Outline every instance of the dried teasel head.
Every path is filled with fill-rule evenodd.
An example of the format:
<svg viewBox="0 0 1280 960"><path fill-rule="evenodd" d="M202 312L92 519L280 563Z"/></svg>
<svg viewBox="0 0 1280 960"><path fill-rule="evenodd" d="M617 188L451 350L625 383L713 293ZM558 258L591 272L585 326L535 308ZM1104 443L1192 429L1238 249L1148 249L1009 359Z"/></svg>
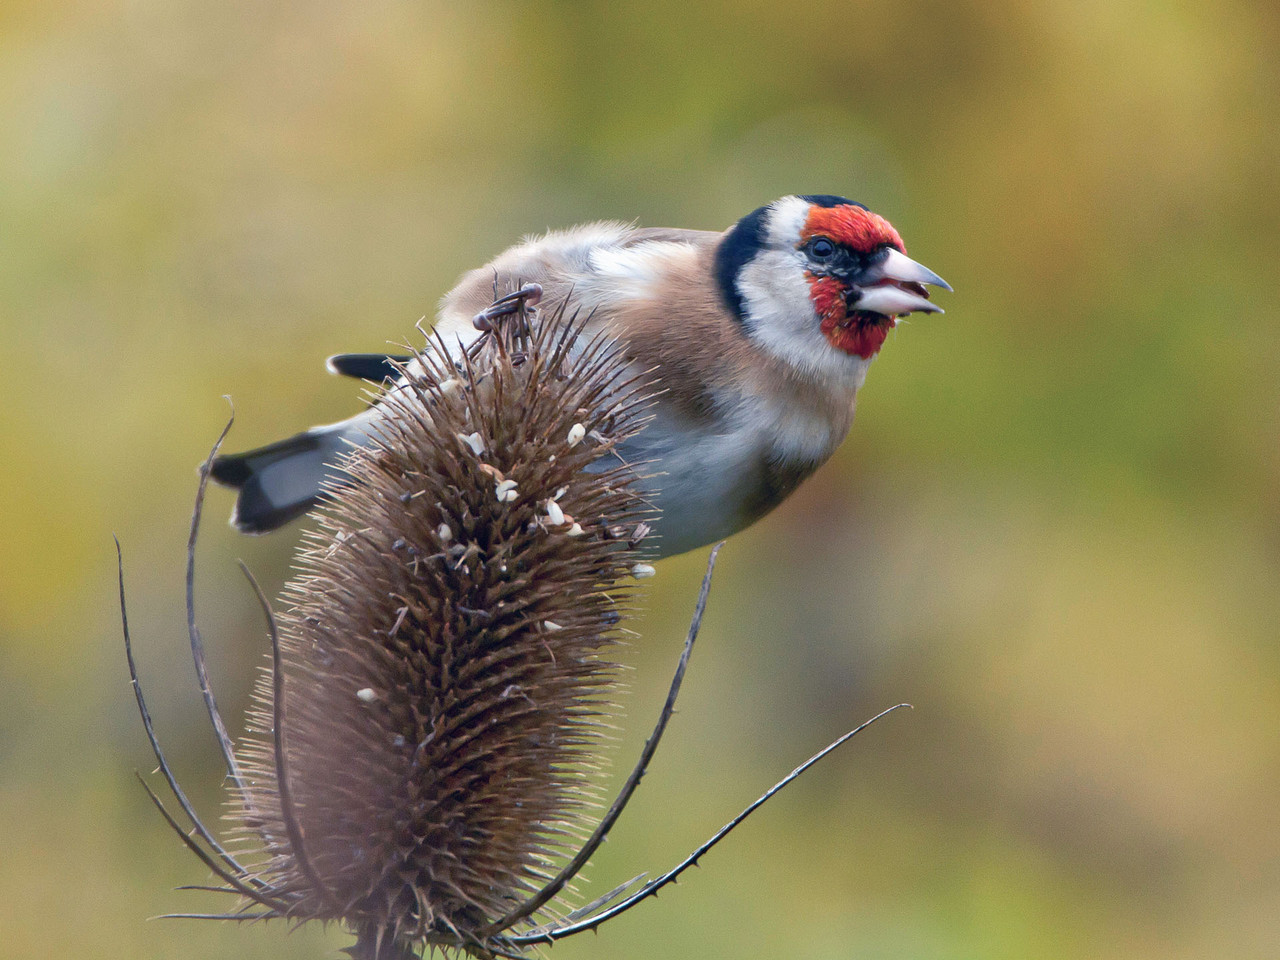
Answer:
<svg viewBox="0 0 1280 960"><path fill-rule="evenodd" d="M352 481L336 491L284 592L291 607L279 620L284 703L273 676L260 682L252 717L258 734L240 747L247 788L239 816L271 854L259 878L288 896L290 918L339 919L385 943L482 942L480 931L525 898L575 829L615 669L605 654L627 592L624 582L635 557L624 543L572 531L641 523L646 507L629 489L635 473L618 463L598 469L607 449L639 427L646 400L638 385L626 386L623 361L604 340L575 348L573 324L548 322L526 337L492 333L456 363L439 348L421 352L392 396L375 443L346 466ZM284 753L271 733L282 713ZM581 431L594 440L570 442Z"/></svg>
<svg viewBox="0 0 1280 960"><path fill-rule="evenodd" d="M627 584L642 570L645 506L631 488L636 468L608 456L611 447L642 427L647 398L616 349L603 339L584 344L562 310L536 325L518 308L512 320L492 325L478 345L455 357L437 342L404 367L402 384L380 398L390 406L377 441L354 455L285 592L290 607L277 622L260 593L272 636L272 668L258 683L248 736L237 748L229 738L208 684L192 596L195 538L209 465L204 468L188 548L188 629L201 687L235 790L233 813L238 835L262 848L255 863L242 863L202 824L163 757L137 679L121 592L126 649L140 712L162 772L190 827L149 794L184 842L241 900L240 907L216 918L338 921L357 935L350 953L358 960L402 960L432 947L505 958L597 926L672 882L773 794L855 733L847 734L791 773L675 868L648 882L641 876L568 915L556 906L563 891L612 828L642 777L670 718L710 589L713 550L685 647L659 721L620 793L580 848L566 849L582 830L587 785L614 679L607 651L627 599Z"/></svg>

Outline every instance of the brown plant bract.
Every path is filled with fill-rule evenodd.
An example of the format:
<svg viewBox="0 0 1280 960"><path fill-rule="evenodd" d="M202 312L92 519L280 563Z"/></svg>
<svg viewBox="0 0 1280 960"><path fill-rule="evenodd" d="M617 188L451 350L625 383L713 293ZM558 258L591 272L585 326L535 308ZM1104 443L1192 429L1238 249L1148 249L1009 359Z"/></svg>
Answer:
<svg viewBox="0 0 1280 960"><path fill-rule="evenodd" d="M412 944L481 944L480 930L524 899L580 825L585 785L615 669L603 655L618 619L634 550L607 531L638 524L648 511L628 488L636 473L616 459L606 470L609 447L639 427L646 400L634 384L620 385L625 362L601 340L571 356L572 325L545 323L528 337L494 333L457 366L431 347L409 366L408 387L385 396L395 414L384 418L378 442L350 459L352 484L336 488L284 594L292 606L280 619L284 758L277 758L273 737L275 680L261 677L250 717L256 734L238 747L246 788L237 819L264 842L269 856L254 879L272 890L290 918L340 920L356 931L373 955L402 955Z"/></svg>

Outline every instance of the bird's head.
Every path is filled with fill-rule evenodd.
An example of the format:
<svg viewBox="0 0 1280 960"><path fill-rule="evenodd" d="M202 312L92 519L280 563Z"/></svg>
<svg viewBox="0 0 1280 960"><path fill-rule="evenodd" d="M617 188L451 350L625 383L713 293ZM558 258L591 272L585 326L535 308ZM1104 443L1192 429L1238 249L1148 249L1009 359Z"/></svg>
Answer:
<svg viewBox="0 0 1280 960"><path fill-rule="evenodd" d="M750 213L727 231L716 252L715 275L726 304L745 326L748 336L770 352L800 368L820 374L837 373L853 368L860 374L879 349L898 318L913 312L943 312L929 300L925 284L951 289L936 273L906 256L904 244L891 223L859 204L839 196L788 196Z"/></svg>

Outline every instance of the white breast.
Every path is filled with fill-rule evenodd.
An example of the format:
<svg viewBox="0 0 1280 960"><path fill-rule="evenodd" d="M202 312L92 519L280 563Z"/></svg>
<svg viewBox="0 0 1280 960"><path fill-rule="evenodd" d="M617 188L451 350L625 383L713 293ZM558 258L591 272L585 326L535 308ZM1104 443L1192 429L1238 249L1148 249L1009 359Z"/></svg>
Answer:
<svg viewBox="0 0 1280 960"><path fill-rule="evenodd" d="M744 400L728 411L714 429L683 422L659 405L655 419L620 452L633 463L658 461L655 468L660 474L644 484L649 495L662 514L654 526L658 535L657 548L661 556L675 555L731 536L757 518L750 507L767 499L765 464L806 474L827 460L844 437L838 428L808 412L770 407L759 400Z"/></svg>

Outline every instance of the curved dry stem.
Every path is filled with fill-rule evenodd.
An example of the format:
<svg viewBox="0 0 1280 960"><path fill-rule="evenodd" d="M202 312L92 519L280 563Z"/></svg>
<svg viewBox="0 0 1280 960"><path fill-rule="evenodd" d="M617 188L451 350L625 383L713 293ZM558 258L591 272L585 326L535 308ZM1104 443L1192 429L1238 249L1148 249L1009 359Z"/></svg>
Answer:
<svg viewBox="0 0 1280 960"><path fill-rule="evenodd" d="M582 869L604 840L622 813L647 770L674 710L693 647L698 635L708 599L718 555L724 544L722 540L712 548L683 650L665 702L656 725L645 744L638 761L607 812L589 838L569 862L541 890L480 932L485 936L495 935L530 916L556 896Z"/></svg>
<svg viewBox="0 0 1280 960"><path fill-rule="evenodd" d="M189 530L185 582L187 622L191 651L200 689L229 775L236 787L240 796L247 801L249 796L234 751L234 746L217 706L208 675L202 639L196 622L194 596L195 564L196 546L204 500L210 476L211 465L234 422L234 406L232 413L199 472L199 482Z"/></svg>
<svg viewBox="0 0 1280 960"><path fill-rule="evenodd" d="M205 913L174 913L158 915L155 919L183 919L251 921L278 918L278 914L271 912L261 912L255 913L241 912L219 914Z"/></svg>
<svg viewBox="0 0 1280 960"><path fill-rule="evenodd" d="M127 613L123 568L122 549L118 538L113 536L117 552L119 597L124 644L131 683L144 728L160 771L183 812L191 822L197 834L226 866L240 876L248 875L246 869L227 851L223 848L204 825L176 778L159 743L140 683L133 653ZM186 837L186 831L176 827Z"/></svg>
<svg viewBox="0 0 1280 960"><path fill-rule="evenodd" d="M560 918L526 932L523 936L533 936L586 918L610 905L620 897L628 893L647 879L648 873L642 873L619 885L605 894Z"/></svg>
<svg viewBox="0 0 1280 960"><path fill-rule="evenodd" d="M581 932L595 929L608 920L624 912L656 893L668 884L676 881L685 870L696 865L699 859L722 840L761 806L818 762L871 725L887 715L910 704L900 703L881 712L842 736L808 759L758 798L672 869L621 902L589 918L573 923L568 923L541 933L506 938L507 942L518 947L540 943L550 943Z"/></svg>
<svg viewBox="0 0 1280 960"><path fill-rule="evenodd" d="M284 675L278 626L269 602L257 581L244 563L240 561L239 566L254 591L267 622L272 652L273 710L273 742L275 757L277 788L282 816L293 855L304 876L333 908L341 912L341 904L315 869L305 849L302 829L297 820L289 778L284 725L286 720Z"/></svg>
<svg viewBox="0 0 1280 960"><path fill-rule="evenodd" d="M170 826L183 842L210 870L238 893L281 915L283 910L283 904L263 891L248 884L241 876L231 872L227 867L221 864L186 832L140 774L135 774L148 796Z"/></svg>

